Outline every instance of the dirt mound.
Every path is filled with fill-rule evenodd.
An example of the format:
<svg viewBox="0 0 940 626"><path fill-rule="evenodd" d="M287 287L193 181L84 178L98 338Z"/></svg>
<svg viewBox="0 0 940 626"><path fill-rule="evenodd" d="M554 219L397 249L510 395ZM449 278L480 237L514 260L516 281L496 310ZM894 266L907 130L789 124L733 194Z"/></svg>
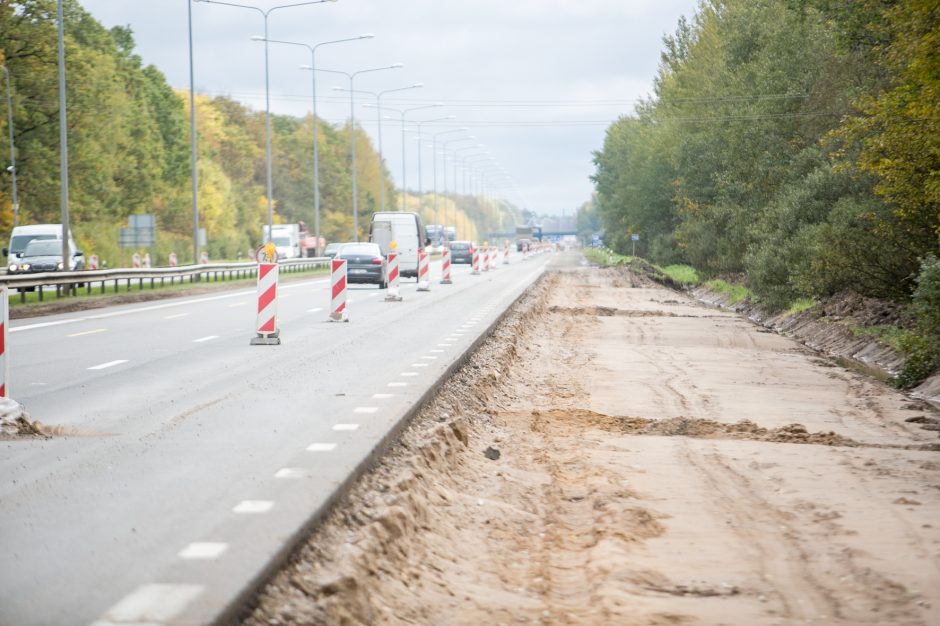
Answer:
<svg viewBox="0 0 940 626"><path fill-rule="evenodd" d="M18 403L8 398L0 398L0 439L31 438L44 438L48 436L39 422L30 421L29 416L24 407Z"/></svg>
<svg viewBox="0 0 940 626"><path fill-rule="evenodd" d="M844 291L829 298L821 304L820 309L822 315L832 318L850 318L859 325L865 327L881 325L901 325L903 308L899 304L884 300L869 298L850 291Z"/></svg>

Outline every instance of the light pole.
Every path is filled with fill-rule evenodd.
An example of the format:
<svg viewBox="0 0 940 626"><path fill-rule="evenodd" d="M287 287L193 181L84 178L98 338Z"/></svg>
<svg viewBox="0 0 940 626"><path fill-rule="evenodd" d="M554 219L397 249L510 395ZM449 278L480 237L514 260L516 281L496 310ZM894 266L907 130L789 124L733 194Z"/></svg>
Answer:
<svg viewBox="0 0 940 626"><path fill-rule="evenodd" d="M422 166L422 144L423 140L422 133L422 127L424 124L456 119L456 115L449 115L444 117L426 120L422 120L413 122L417 127L418 153L418 193L421 194L423 189L422 175L423 171Z"/></svg>
<svg viewBox="0 0 940 626"><path fill-rule="evenodd" d="M342 71L324 69L316 71L321 71L345 75L349 81L348 91L350 95L350 128L351 162L352 200L353 216L353 240L359 242L358 219L358 190L356 164L356 134L355 130L354 80L357 75L369 72L403 68L404 64L396 63L389 66L378 67L355 71L351 73ZM333 87L333 90L343 90L343 88Z"/></svg>
<svg viewBox="0 0 940 626"><path fill-rule="evenodd" d="M58 0L57 7L58 55L59 122L60 150L60 204L62 227L62 259L65 268L69 268L70 257L69 242L70 225L69 220L69 194L67 124L65 59L64 30L63 0Z"/></svg>
<svg viewBox="0 0 940 626"><path fill-rule="evenodd" d="M385 109L381 105L381 97L388 93L408 90L423 87L424 83L416 83L409 86L381 91L380 92L358 91L358 93L371 95L376 98L376 105L365 104L364 107L375 108L377 116L377 125L380 173L384 165L383 156L382 131L381 119L382 121L381 110ZM382 211L385 211L385 190L384 177L380 176L380 206Z"/></svg>
<svg viewBox="0 0 940 626"><path fill-rule="evenodd" d="M373 34L365 33L358 36L322 42L312 45L304 43L280 40L267 40L271 43L277 43L304 47L310 51L311 57L311 65L300 68L311 71L312 101L313 164L313 187L314 209L314 230L318 256L320 252L320 201L319 178L318 135L318 127L316 89L316 52L319 47L327 45L373 38ZM252 37L253 40L261 40L261 37Z"/></svg>
<svg viewBox="0 0 940 626"><path fill-rule="evenodd" d="M252 5L239 4L217 0L192 0L196 2L202 2L252 10L256 11L263 16L264 26L264 32L265 96L266 105L265 118L266 148L266 176L268 220L268 234L266 242L271 240L273 227L273 195L271 132L270 113L269 59L268 32L268 19L270 14L277 10L287 8L332 2L336 2L338 0L313 0L272 7L266 10Z"/></svg>
<svg viewBox="0 0 940 626"><path fill-rule="evenodd" d="M468 126L440 132L432 134L432 164L433 182L434 204L434 212L436 216L439 213L438 208L437 173L437 152L436 148L438 136L461 132L465 132L469 130ZM445 190L446 192L446 166L445 168ZM441 225L444 226L443 222L447 220L445 215Z"/></svg>
<svg viewBox="0 0 940 626"><path fill-rule="evenodd" d="M14 138L11 83L9 71L5 65L0 65L5 75L7 102L7 111L10 149L10 165L7 169L11 173L12 181L12 193L13 225L14 227L18 226L18 215L19 211L16 164L16 158Z"/></svg>
<svg viewBox="0 0 940 626"><path fill-rule="evenodd" d="M458 191L457 168L457 162L459 157L459 153L466 150L481 149L484 147L481 143L473 146L467 146L454 149L452 152L454 156L453 164L454 178L453 177L454 185L454 192L455 196L454 201L454 221L456 226L457 216L457 201Z"/></svg>
<svg viewBox="0 0 940 626"><path fill-rule="evenodd" d="M192 2L186 0L188 12L188 38L190 93L189 92L191 147L191 184L192 206L193 240L193 264L198 263L199 255L199 227L197 149L197 127L195 101L193 43L192 12Z"/></svg>

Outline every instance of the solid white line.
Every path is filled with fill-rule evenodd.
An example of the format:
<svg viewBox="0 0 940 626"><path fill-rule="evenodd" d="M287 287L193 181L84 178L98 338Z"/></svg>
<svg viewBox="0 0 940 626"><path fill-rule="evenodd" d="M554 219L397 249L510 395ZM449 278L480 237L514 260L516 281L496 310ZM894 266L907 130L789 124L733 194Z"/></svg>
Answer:
<svg viewBox="0 0 940 626"><path fill-rule="evenodd" d="M357 414L370 414L378 412L378 407L356 407L353 412Z"/></svg>
<svg viewBox="0 0 940 626"><path fill-rule="evenodd" d="M335 424L332 428L333 431L353 431L358 430L360 424L350 423L343 423L339 424Z"/></svg>
<svg viewBox="0 0 940 626"><path fill-rule="evenodd" d="M67 335L69 337L78 337L88 335L96 334L104 332L107 332L107 329L97 329L80 332Z"/></svg>
<svg viewBox="0 0 940 626"><path fill-rule="evenodd" d="M86 368L89 370L101 370L122 364L128 362L128 360L117 360L90 367Z"/></svg>
<svg viewBox="0 0 940 626"><path fill-rule="evenodd" d="M204 591L205 587L200 585L178 584L146 584L140 586L117 603L102 616L102 621L122 623L161 623L171 621Z"/></svg>
<svg viewBox="0 0 940 626"><path fill-rule="evenodd" d="M311 443L306 449L307 451L316 452L330 452L336 449L337 445L336 443Z"/></svg>
<svg viewBox="0 0 940 626"><path fill-rule="evenodd" d="M216 339L220 338L219 337L215 335L212 335L208 336L193 340L193 343L200 343L210 341Z"/></svg>
<svg viewBox="0 0 940 626"><path fill-rule="evenodd" d="M186 546L183 550L178 553L179 558L190 560L214 560L219 558L228 548L228 544L219 542L194 542Z"/></svg>
<svg viewBox="0 0 940 626"><path fill-rule="evenodd" d="M266 513L272 510L274 506L274 501L256 500L243 500L231 510L235 513L242 514L257 514Z"/></svg>

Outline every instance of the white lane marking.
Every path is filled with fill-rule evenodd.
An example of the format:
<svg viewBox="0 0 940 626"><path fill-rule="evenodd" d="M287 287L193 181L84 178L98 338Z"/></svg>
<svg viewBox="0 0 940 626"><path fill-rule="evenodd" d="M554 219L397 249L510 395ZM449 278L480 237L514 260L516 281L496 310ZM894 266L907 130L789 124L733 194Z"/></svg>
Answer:
<svg viewBox="0 0 940 626"><path fill-rule="evenodd" d="M191 314L189 313L177 313L179 314L175 314L163 317L164 320L170 320L177 319L189 316Z"/></svg>
<svg viewBox="0 0 940 626"><path fill-rule="evenodd" d="M183 550L178 553L179 558L190 560L214 560L219 558L228 548L228 544L220 542L194 542L186 546Z"/></svg>
<svg viewBox="0 0 940 626"><path fill-rule="evenodd" d="M275 477L278 478L290 479L307 477L309 474L308 470L300 468L282 468L275 473Z"/></svg>
<svg viewBox="0 0 940 626"><path fill-rule="evenodd" d="M162 623L171 621L204 591L205 587L201 585L179 584L146 584L140 586L109 609L96 624L103 623Z"/></svg>
<svg viewBox="0 0 940 626"><path fill-rule="evenodd" d="M439 357L435 356L432 356L426 355L421 357L422 359L431 360L435 360Z"/></svg>
<svg viewBox="0 0 940 626"><path fill-rule="evenodd" d="M338 424L335 424L332 428L333 431L353 431L358 430L360 424L352 423L342 423Z"/></svg>
<svg viewBox="0 0 940 626"><path fill-rule="evenodd" d="M232 509L233 513L244 514L259 514L266 513L272 510L275 504L273 501L259 500L243 500Z"/></svg>
<svg viewBox="0 0 940 626"><path fill-rule="evenodd" d="M426 363L414 363L410 365L412 366L411 367L427 367L430 365Z"/></svg>
<svg viewBox="0 0 940 626"><path fill-rule="evenodd" d="M418 376L418 372L403 372L399 375L405 377L413 377Z"/></svg>
<svg viewBox="0 0 940 626"><path fill-rule="evenodd" d="M337 445L336 443L311 443L306 449L307 451L316 452L330 452L336 449Z"/></svg>
<svg viewBox="0 0 940 626"><path fill-rule="evenodd" d="M382 393L377 393L372 395L372 398L377 399L388 399L394 397L394 394Z"/></svg>
<svg viewBox="0 0 940 626"><path fill-rule="evenodd" d="M437 354L443 353L446 351L444 350L435 349L430 351L432 353L439 353Z"/></svg>
<svg viewBox="0 0 940 626"><path fill-rule="evenodd" d="M200 343L209 341L220 338L218 337L220 336L213 335L209 335L211 336L208 336L193 340L193 343Z"/></svg>
<svg viewBox="0 0 940 626"><path fill-rule="evenodd" d="M310 313L315 313L319 312L323 310L323 307L317 307L319 308L308 309L307 312Z"/></svg>
<svg viewBox="0 0 940 626"><path fill-rule="evenodd" d="M86 368L89 370L101 370L122 364L128 362L128 360L116 360L90 367Z"/></svg>
<svg viewBox="0 0 940 626"><path fill-rule="evenodd" d="M440 343L436 345L440 347L452 347L453 344L451 343Z"/></svg>
<svg viewBox="0 0 940 626"><path fill-rule="evenodd" d="M80 332L67 335L69 337L77 337L107 332L107 329L101 328L103 329L97 329Z"/></svg>
<svg viewBox="0 0 940 626"><path fill-rule="evenodd" d="M215 296L191 299L119 311L50 322L45 322L9 328L8 332L16 332L77 323L92 320L97 320L145 312L175 308L208 302L255 295L255 290L241 291ZM317 280L308 282L296 283L279 287L281 291L321 284L328 284L330 280Z"/></svg>
<svg viewBox="0 0 940 626"><path fill-rule="evenodd" d="M353 412L357 414L372 414L378 412L378 407L356 407Z"/></svg>
<svg viewBox="0 0 940 626"><path fill-rule="evenodd" d="M406 382L391 382L386 385L389 387L404 387L408 385L408 383Z"/></svg>

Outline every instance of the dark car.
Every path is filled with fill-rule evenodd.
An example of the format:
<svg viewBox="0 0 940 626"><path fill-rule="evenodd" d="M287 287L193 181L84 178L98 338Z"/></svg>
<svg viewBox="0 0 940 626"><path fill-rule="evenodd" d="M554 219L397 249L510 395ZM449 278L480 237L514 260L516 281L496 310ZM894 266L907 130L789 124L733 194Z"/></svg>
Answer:
<svg viewBox="0 0 940 626"><path fill-rule="evenodd" d="M387 287L387 263L377 243L350 243L342 245L334 258L343 259L347 261L347 283L366 283L377 284L381 290Z"/></svg>
<svg viewBox="0 0 940 626"><path fill-rule="evenodd" d="M324 256L331 258L331 259L335 257L340 248L346 244L340 243L331 243L326 246L324 252Z"/></svg>
<svg viewBox="0 0 940 626"><path fill-rule="evenodd" d="M467 241L454 241L450 243L451 257L451 264L472 264L472 256L474 247L473 242Z"/></svg>
<svg viewBox="0 0 940 626"><path fill-rule="evenodd" d="M8 266L8 275L14 275L61 271L66 270L62 255L62 241L57 239L34 239L27 244L21 255ZM67 269L77 271L84 269L84 260L81 251L75 251Z"/></svg>

